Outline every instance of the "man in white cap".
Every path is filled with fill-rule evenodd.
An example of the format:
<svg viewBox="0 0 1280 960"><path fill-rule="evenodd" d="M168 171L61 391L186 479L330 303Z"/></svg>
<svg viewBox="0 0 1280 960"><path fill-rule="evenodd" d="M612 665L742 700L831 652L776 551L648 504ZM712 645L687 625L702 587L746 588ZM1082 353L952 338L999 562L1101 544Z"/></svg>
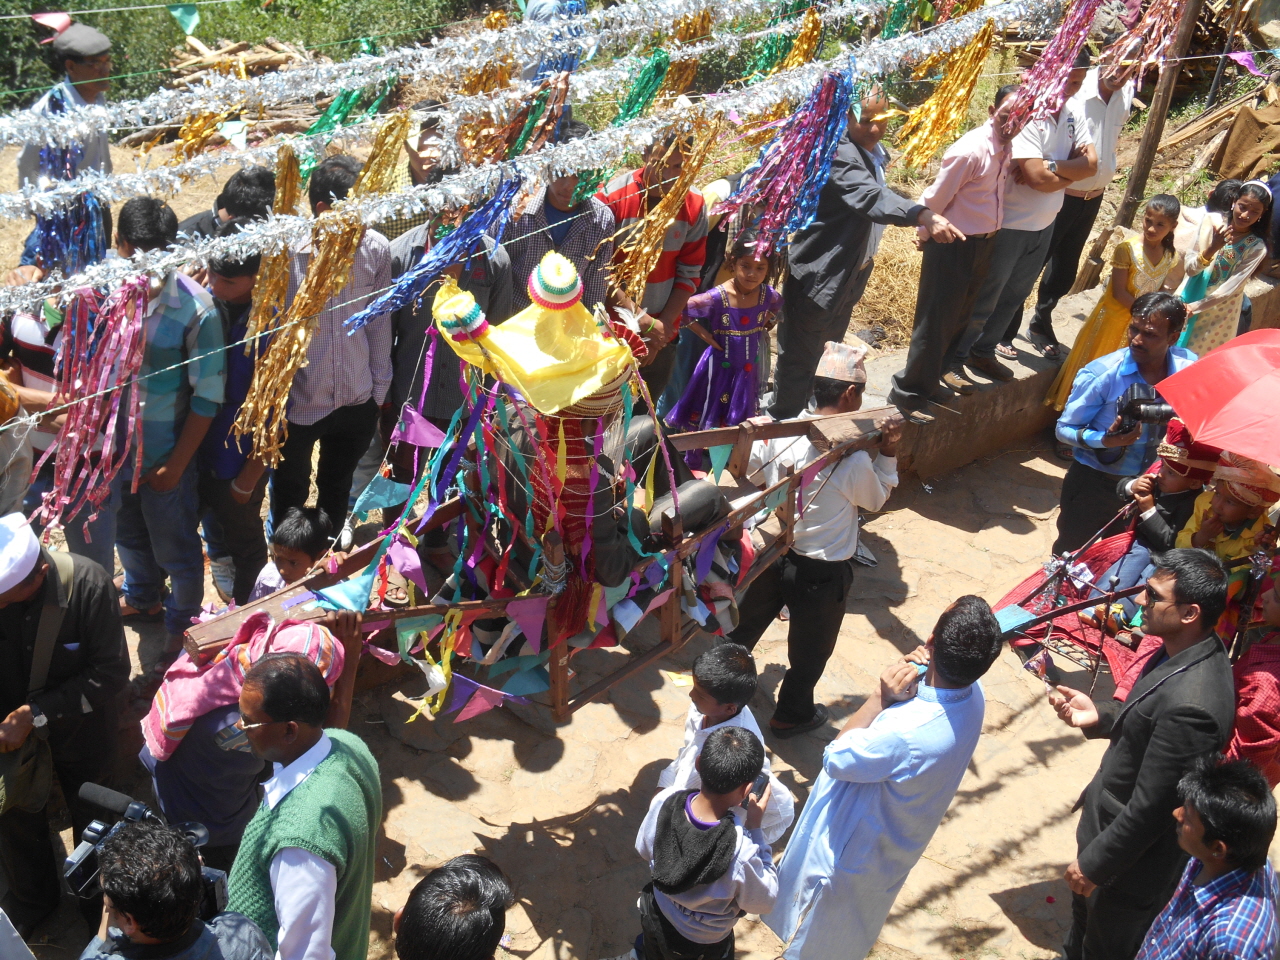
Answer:
<svg viewBox="0 0 1280 960"><path fill-rule="evenodd" d="M118 697L127 683L130 667L115 588L103 567L82 557L44 550L22 514L14 513L0 518L0 718L0 770L34 753L38 738L46 740L71 818L76 842L96 812L77 797L81 784L107 779L114 765ZM58 906L61 889L59 864L53 855L45 798L30 795L23 807L13 807L0 816L0 864L9 885L0 905L24 937ZM80 901L87 920L96 924L102 908L100 902Z"/></svg>
<svg viewBox="0 0 1280 960"><path fill-rule="evenodd" d="M853 577L852 559L858 547L859 510L880 511L897 483L896 447L902 431L902 418L895 417L881 425L882 441L877 452L857 451L820 471L804 489L804 513L797 517L793 547L753 581L739 608L739 625L727 639L752 649L784 606L789 607L788 669L780 687L769 732L786 739L822 726L830 716L825 706L814 702L814 690L835 647ZM827 341L815 373L812 403L800 418L814 418L854 412L860 408L867 378L863 362L867 347ZM747 468L750 481L766 488L789 474L800 472L822 454L806 436L755 442Z"/></svg>
<svg viewBox="0 0 1280 960"><path fill-rule="evenodd" d="M54 73L62 75L62 80L41 97L30 109L37 114L45 116L92 104L104 107L113 69L110 39L99 31L82 23L74 22L57 35L50 46ZM109 137L105 130L90 134L80 145L82 152L77 165L77 174L92 169L107 174L112 172ZM37 264L33 230L25 245L19 267L9 274L9 285L39 281L45 273ZM26 143L18 155L18 183L20 187L28 183L35 187L39 179L41 144ZM107 236L111 233L108 219Z"/></svg>

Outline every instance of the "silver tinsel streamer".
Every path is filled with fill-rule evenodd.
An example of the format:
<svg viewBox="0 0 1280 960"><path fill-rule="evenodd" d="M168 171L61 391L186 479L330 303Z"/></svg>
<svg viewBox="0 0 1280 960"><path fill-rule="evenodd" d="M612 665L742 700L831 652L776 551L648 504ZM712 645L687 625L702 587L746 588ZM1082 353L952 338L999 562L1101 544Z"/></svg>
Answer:
<svg viewBox="0 0 1280 960"><path fill-rule="evenodd" d="M492 195L503 179L517 174L530 186L573 172L614 165L629 153L639 153L667 130L688 121L689 107L675 107L510 161L472 168L432 184L425 184L397 194L372 197L354 204L363 222L374 226L385 219L442 210L475 203ZM872 40L843 50L830 61L816 62L774 75L752 87L707 98L697 109L738 116L758 116L785 102L802 101L826 71L853 66L854 77L879 77L940 52L965 45L991 18L998 29L1019 21L1029 33L1045 30L1062 9L1058 0L1009 0L916 34L885 41ZM104 260L74 277L0 289L0 311L29 308L48 296L64 299L82 287L113 287L126 277L143 271L159 277L189 262L203 262L212 256L236 259L298 245L309 237L314 222L304 217L276 217L249 226L234 236L180 243L167 250L136 254L133 258Z"/></svg>
<svg viewBox="0 0 1280 960"><path fill-rule="evenodd" d="M281 136L271 143L244 149L205 153L178 164L122 174L107 174L91 169L72 180L34 186L0 196L0 218L22 219L37 215L46 216L61 207L75 203L84 192L92 192L104 202L118 202L136 196L177 193L185 183L197 177L210 176L223 167L273 163L280 146L288 142L299 156L311 152L322 155L327 144L336 138L360 142L374 133L382 118L376 117L313 135ZM499 125L506 124L538 86L523 80L509 89L453 99L432 110L414 114L415 122L431 117L440 124L446 161L457 163L456 131L461 124L485 117ZM648 57L625 56L602 68L580 71L570 76L570 101L581 102L624 88ZM800 27L798 18L762 30L741 34L734 33L679 48L680 58L698 58L716 51L734 55L742 44L773 34L795 32ZM822 11L822 21L826 24L875 16L887 6L888 0L845 0Z"/></svg>
<svg viewBox="0 0 1280 960"><path fill-rule="evenodd" d="M141 100L74 108L57 117L36 116L24 111L0 118L0 143L69 144L107 130L180 122L194 113L216 113L241 105L250 114L263 107L302 101L378 84L394 76L409 79L458 76L495 57L510 56L518 63L537 62L548 57L570 54L586 58L670 32L677 19L710 10L718 25L769 14L777 0L631 0L571 20L581 33L566 31L563 17L547 22L522 22L500 30L483 30L463 36L438 38L429 45L404 47L379 56L358 56L338 64L318 64L243 80L235 77L215 77L186 91L162 90Z"/></svg>

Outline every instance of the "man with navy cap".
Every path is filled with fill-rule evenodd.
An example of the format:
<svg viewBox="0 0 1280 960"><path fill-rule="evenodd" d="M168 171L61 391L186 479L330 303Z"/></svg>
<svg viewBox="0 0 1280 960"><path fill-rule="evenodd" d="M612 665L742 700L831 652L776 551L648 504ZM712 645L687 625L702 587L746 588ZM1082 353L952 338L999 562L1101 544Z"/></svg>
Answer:
<svg viewBox="0 0 1280 960"><path fill-rule="evenodd" d="M91 104L104 106L112 72L111 41L98 30L78 22L70 25L53 39L51 51L54 71L63 75L62 80L39 99L30 109L35 113L46 116ZM83 151L77 167L78 174L93 169L108 174L112 172L109 138L105 130L90 134L80 145ZM37 265L32 232L22 253L21 266L9 275L9 285L41 280L44 272ZM36 185L39 179L40 144L26 143L18 156L18 183Z"/></svg>
<svg viewBox="0 0 1280 960"><path fill-rule="evenodd" d="M70 811L75 839L94 817L96 811L78 799L81 783L107 780L114 766L118 700L128 681L130 667L116 591L104 568L85 558L42 548L23 515L15 513L0 518L0 719L0 771L34 749L34 737L48 741L54 768ZM39 797L26 797L27 803L0 814L0 866L9 885L0 905L24 937L58 906L61 889L58 867L51 844L47 807ZM96 924L101 910L100 902L80 901L88 921Z"/></svg>

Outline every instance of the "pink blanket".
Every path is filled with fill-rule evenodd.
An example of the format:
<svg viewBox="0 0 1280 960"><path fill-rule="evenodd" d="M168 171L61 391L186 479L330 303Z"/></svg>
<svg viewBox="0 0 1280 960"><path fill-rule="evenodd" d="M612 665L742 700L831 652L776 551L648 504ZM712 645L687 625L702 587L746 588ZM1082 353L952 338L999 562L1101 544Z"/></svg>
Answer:
<svg viewBox="0 0 1280 960"><path fill-rule="evenodd" d="M144 737L153 757L164 761L174 753L194 721L211 710L238 702L244 676L254 663L267 653L291 652L301 654L316 663L331 690L342 673L344 662L344 647L328 630L314 622L286 620L276 624L264 610L246 617L229 644L207 665L197 666L184 651L169 669L142 725Z"/></svg>

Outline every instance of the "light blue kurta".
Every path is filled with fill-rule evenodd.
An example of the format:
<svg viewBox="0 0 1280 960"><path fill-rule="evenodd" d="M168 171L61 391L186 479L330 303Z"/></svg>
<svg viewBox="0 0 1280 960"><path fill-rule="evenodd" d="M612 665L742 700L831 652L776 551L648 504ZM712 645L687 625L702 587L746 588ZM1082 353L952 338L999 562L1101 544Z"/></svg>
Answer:
<svg viewBox="0 0 1280 960"><path fill-rule="evenodd" d="M980 682L964 689L942 689L920 684L915 698L885 709L867 728L852 730L827 746L823 768L798 819L779 866L779 892L775 909L763 919L787 945L785 960L860 960L869 953L909 872L924 851L951 802L976 747L982 727L985 702Z"/></svg>

